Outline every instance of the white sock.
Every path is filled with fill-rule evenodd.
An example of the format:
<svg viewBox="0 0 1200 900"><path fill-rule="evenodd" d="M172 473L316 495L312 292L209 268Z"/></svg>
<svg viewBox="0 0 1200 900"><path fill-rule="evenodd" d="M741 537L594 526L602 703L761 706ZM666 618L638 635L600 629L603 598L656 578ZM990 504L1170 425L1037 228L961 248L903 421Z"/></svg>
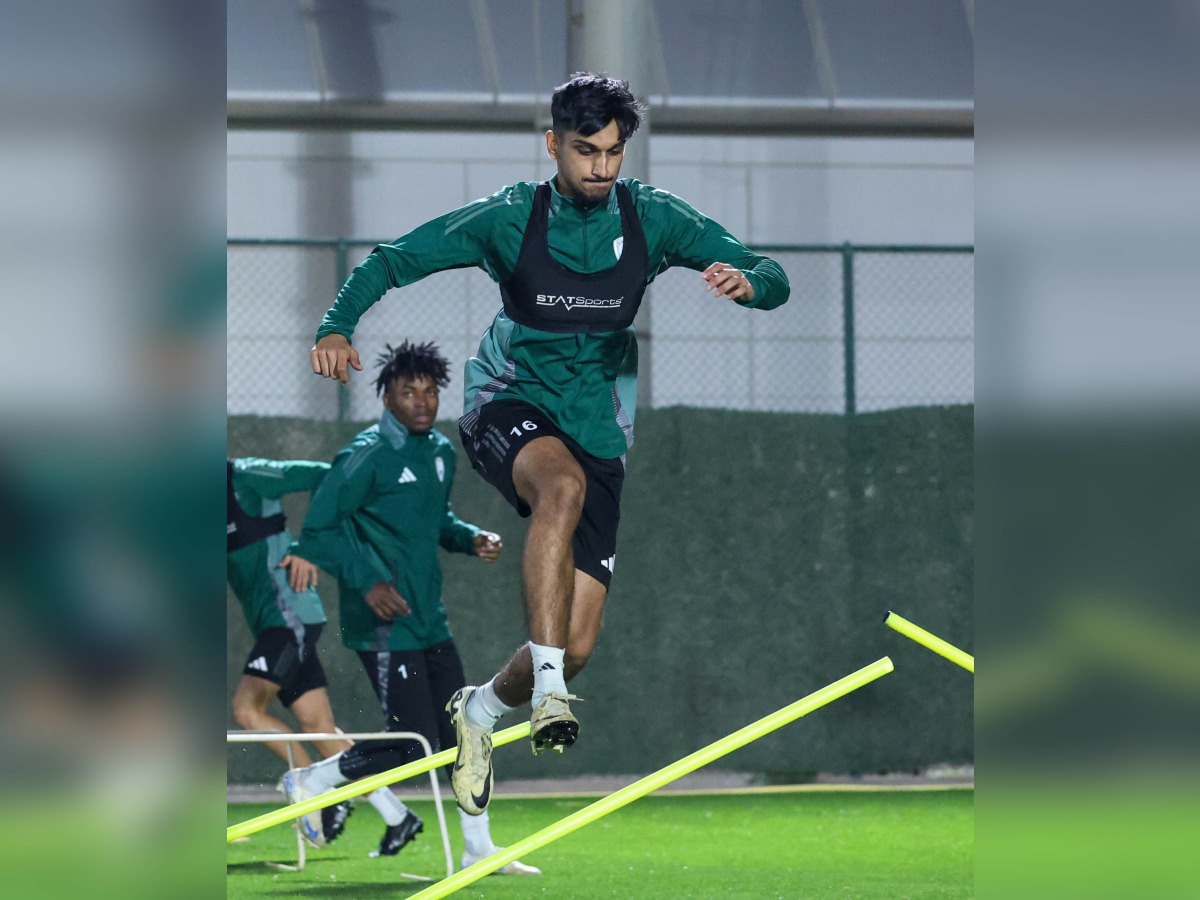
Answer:
<svg viewBox="0 0 1200 900"><path fill-rule="evenodd" d="M480 728L491 729L504 714L512 711L513 707L508 706L501 701L494 690L495 677L483 686L477 688L472 694L467 704L464 713L469 723Z"/></svg>
<svg viewBox="0 0 1200 900"><path fill-rule="evenodd" d="M302 775L305 787L316 793L322 793L350 782L340 771L338 764L343 753L339 752L308 767Z"/></svg>
<svg viewBox="0 0 1200 900"><path fill-rule="evenodd" d="M564 674L564 649L546 646L530 642L534 680L532 703L535 708L544 695L551 692L567 693Z"/></svg>
<svg viewBox="0 0 1200 900"><path fill-rule="evenodd" d="M376 789L367 795L367 799L378 811L388 826L392 826L400 824L408 813L408 809L387 786Z"/></svg>
<svg viewBox="0 0 1200 900"><path fill-rule="evenodd" d="M470 815L459 809L461 828L464 840L465 854L477 859L491 855L496 848L490 835L489 820L487 810L477 816Z"/></svg>

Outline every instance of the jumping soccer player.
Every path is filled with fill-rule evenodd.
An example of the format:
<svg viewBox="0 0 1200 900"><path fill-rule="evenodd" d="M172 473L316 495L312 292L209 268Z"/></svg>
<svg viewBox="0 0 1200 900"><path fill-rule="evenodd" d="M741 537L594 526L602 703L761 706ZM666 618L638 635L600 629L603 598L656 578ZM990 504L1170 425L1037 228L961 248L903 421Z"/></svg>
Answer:
<svg viewBox="0 0 1200 900"><path fill-rule="evenodd" d="M579 728L565 683L584 667L595 645L614 566L625 453L632 446L637 356L633 322L647 284L672 265L700 270L708 291L746 307L771 310L786 302L791 288L778 263L752 252L720 225L669 192L618 176L625 144L639 128L643 108L623 80L581 72L554 91L545 148L557 165L557 175L546 183L519 183L427 223L391 243L380 245L353 271L320 326L310 355L313 372L348 383L350 369L363 370L351 338L359 318L389 289L409 285L437 271L476 265L498 283L503 306L466 366L465 409L459 428L471 464L530 522L523 557L523 598L531 638L486 685L463 689L450 703L460 748L453 778L456 799L465 811L478 814L486 808L492 787L491 730L502 715L524 702L532 701L531 742L535 753L573 745Z"/></svg>

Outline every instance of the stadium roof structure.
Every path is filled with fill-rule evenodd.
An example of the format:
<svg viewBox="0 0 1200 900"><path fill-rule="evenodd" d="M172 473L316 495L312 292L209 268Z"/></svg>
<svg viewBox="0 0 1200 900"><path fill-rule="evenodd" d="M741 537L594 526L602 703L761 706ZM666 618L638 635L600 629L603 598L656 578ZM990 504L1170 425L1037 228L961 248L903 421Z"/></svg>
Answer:
<svg viewBox="0 0 1200 900"><path fill-rule="evenodd" d="M973 0L643 0L651 84L634 88L651 103L653 126L657 133L914 134L970 137L974 124ZM228 120L231 128L428 128L525 129L544 125L550 90L568 76L576 0L228 0Z"/></svg>

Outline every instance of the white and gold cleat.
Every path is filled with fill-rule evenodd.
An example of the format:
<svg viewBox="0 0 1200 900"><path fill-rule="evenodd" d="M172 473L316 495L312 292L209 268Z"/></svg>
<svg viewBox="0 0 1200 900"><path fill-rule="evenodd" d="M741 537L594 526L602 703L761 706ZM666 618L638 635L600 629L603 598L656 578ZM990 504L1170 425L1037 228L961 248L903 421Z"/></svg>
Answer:
<svg viewBox="0 0 1200 900"><path fill-rule="evenodd" d="M533 752L536 756L548 748L561 753L576 742L579 730L579 722L571 712L568 701L579 700L577 696L554 691L544 695L540 703L534 708L531 718L530 740Z"/></svg>
<svg viewBox="0 0 1200 900"><path fill-rule="evenodd" d="M489 805L494 779L493 769L491 764L492 744L491 730L478 728L468 721L464 707L476 687L468 686L456 691L447 705L446 709L456 730L458 749L451 777L451 782L458 804L463 811L470 815L481 815Z"/></svg>

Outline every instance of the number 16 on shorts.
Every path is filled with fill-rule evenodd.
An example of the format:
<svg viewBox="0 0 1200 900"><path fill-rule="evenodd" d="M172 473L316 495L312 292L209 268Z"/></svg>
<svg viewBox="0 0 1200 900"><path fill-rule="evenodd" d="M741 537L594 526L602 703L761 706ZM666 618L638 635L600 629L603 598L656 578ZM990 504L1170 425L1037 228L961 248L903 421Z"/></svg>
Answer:
<svg viewBox="0 0 1200 900"><path fill-rule="evenodd" d="M515 437L520 438L526 435L526 433L536 431L538 427L536 422L525 420L518 425L514 425L510 433Z"/></svg>

